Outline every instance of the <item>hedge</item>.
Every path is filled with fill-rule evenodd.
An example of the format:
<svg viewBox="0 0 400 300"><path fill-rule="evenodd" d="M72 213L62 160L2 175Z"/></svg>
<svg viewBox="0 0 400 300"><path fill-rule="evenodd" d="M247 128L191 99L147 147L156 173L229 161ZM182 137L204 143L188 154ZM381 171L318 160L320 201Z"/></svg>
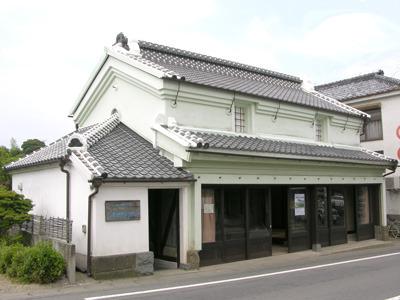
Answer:
<svg viewBox="0 0 400 300"><path fill-rule="evenodd" d="M20 244L11 245L9 246L4 244L0 245L0 273L4 273L11 278L14 278L21 282L32 283L48 283L53 282L60 278L63 274L65 269L64 260L60 254L52 248L51 244L47 242L43 242L31 247L25 247Z"/></svg>

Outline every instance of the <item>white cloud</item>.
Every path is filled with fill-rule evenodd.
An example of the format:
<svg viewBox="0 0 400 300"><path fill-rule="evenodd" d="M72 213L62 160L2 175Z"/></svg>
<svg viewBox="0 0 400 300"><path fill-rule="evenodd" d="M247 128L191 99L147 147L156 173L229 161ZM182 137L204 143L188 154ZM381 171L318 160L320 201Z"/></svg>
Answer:
<svg viewBox="0 0 400 300"><path fill-rule="evenodd" d="M316 26L308 31L299 39L294 41L293 48L305 54L320 57L325 57L339 60L344 58L368 53L384 51L385 50L399 48L400 44L400 40L397 38L400 34L400 28L377 15L369 13L348 13L329 17Z"/></svg>
<svg viewBox="0 0 400 300"><path fill-rule="evenodd" d="M15 137L20 142L28 138L43 138L49 142L73 129L72 121L66 117L77 96L100 57L104 46L112 44L118 32L123 31L131 38L140 38L161 42L168 40L185 41L186 45L191 45L195 48L201 45L200 39L211 39L202 32L192 34L191 27L215 14L215 0L207 0L189 4L183 0L155 1L122 1L70 1L66 2L50 1L15 1L3 4L0 13L0 80L0 100L2 108L0 122L0 145L8 145L10 138Z"/></svg>

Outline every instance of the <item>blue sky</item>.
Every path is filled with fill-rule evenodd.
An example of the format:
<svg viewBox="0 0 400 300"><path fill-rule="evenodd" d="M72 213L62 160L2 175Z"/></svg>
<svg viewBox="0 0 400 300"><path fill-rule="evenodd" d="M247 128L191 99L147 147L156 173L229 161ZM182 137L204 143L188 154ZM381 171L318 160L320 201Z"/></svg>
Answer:
<svg viewBox="0 0 400 300"><path fill-rule="evenodd" d="M43 139L48 143L72 130L74 124L66 116L103 52L104 46L112 44L117 33L122 31L130 38L152 41L267 68L277 71L299 76L308 81L318 84L383 69L386 75L400 77L400 1L383 0L313 1L228 1L208 0L198 1L180 0L158 1L50 1L46 0L28 1L0 1L0 95L1 107L0 130L0 145L8 145L12 136L20 143L29 138Z"/></svg>

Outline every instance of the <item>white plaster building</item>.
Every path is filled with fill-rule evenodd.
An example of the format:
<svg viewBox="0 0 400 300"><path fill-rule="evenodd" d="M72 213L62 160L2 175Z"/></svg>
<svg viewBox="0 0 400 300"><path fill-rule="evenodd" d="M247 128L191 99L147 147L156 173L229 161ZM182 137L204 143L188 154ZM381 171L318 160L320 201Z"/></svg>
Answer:
<svg viewBox="0 0 400 300"><path fill-rule="evenodd" d="M371 119L366 122L361 135L361 145L366 148L400 160L400 80L395 78L385 76L383 71L366 74L334 82L321 85L316 87L317 90L346 104L363 111L371 115ZM387 202L387 213L389 216L396 216L400 219L400 171L398 167L395 172L391 172L386 176Z"/></svg>
<svg viewBox="0 0 400 300"><path fill-rule="evenodd" d="M72 242L76 244L78 267L97 277L114 274L151 273L154 265L192 268L204 265L271 255L277 247L290 252L347 242L349 234L360 240L374 237L374 226L386 225L383 172L396 169L398 161L360 147L359 133L367 114L314 91L304 89L300 78L221 59L142 41L127 44L121 38L118 44L105 50L105 54L74 106L70 114L79 129L48 146L8 166L12 176L14 189L24 194L35 202L34 212L42 215L65 217L73 220ZM69 178L61 170L68 170Z"/></svg>

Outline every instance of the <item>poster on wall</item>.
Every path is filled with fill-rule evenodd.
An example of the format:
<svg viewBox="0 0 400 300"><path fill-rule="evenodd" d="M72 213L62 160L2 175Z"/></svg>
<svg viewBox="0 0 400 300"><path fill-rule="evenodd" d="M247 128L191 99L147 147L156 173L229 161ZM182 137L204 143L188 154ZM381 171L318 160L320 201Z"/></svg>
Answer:
<svg viewBox="0 0 400 300"><path fill-rule="evenodd" d="M305 216L305 194L301 193L303 194L294 194L295 212L295 216Z"/></svg>
<svg viewBox="0 0 400 300"><path fill-rule="evenodd" d="M126 200L122 201L105 201L105 216L106 222L123 221L140 220L140 200Z"/></svg>

